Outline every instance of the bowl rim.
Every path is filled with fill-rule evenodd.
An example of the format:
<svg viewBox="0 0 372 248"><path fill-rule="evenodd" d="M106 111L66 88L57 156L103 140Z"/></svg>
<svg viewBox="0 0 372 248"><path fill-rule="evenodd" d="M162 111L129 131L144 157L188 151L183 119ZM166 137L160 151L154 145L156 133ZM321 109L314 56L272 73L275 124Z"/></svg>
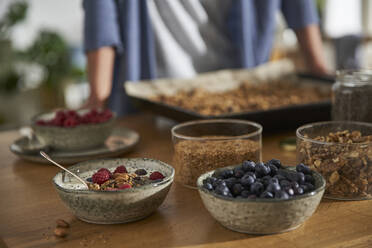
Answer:
<svg viewBox="0 0 372 248"><path fill-rule="evenodd" d="M89 160L77 163L73 165L68 167L69 170L74 169L77 167L84 166L85 163L92 163L113 160L120 160L124 161L133 160L149 160L157 163L171 170L171 175L160 182L147 184L140 187L134 187L132 188L113 191L107 191L83 189L67 189L57 184L56 181L57 176L63 172L62 170L57 173L53 178L52 181L56 189L62 191L66 193L92 194L115 194L129 192L133 193L142 191L150 188L154 188L168 183L173 181L175 173L175 169L170 165L166 163L156 159L138 157L140 158L108 158Z"/></svg>
<svg viewBox="0 0 372 248"><path fill-rule="evenodd" d="M372 124L366 122L348 121L326 121L322 122L319 122L309 123L301 126L297 128L296 133L296 135L297 139L301 139L301 140L317 144L323 145L327 145L348 146L355 146L372 144L372 140L371 142L359 143L341 143L333 142L319 141L312 138L307 138L303 135L299 132L301 132L310 127L325 125L332 124L338 124L336 123L343 124L349 124L353 125L354 124L356 125L368 127L372 129Z"/></svg>
<svg viewBox="0 0 372 248"><path fill-rule="evenodd" d="M236 119L225 119L220 119L198 120L184 122L180 124L173 126L171 130L172 137L189 140L227 140L244 139L253 137L262 134L263 129L262 125L256 122L244 120ZM184 127L189 126L200 124L204 124L207 123L223 123L240 124L244 124L252 126L256 128L257 128L257 130L249 133L247 134L237 136L219 137L208 137L210 138L200 137L190 136L179 134L177 133L177 129Z"/></svg>
<svg viewBox="0 0 372 248"><path fill-rule="evenodd" d="M59 109L51 111L39 113L35 115L31 118L31 124L32 128L38 127L37 128L60 130L73 130L78 128L87 127L91 127L100 126L114 122L117 118L117 114L111 110L110 110L112 113L112 117L108 120L104 122L98 123L86 123L77 125L73 127L64 127L49 125L37 125L36 123L40 118L41 116L49 114L52 114L62 110L63 111L69 111L69 109ZM93 110L91 109L78 109L80 110L75 110L73 111L80 112L78 111ZM102 110L104 109L100 109L98 110Z"/></svg>
<svg viewBox="0 0 372 248"><path fill-rule="evenodd" d="M311 171L315 174L321 179L321 184L319 187L312 191L298 196L287 199L269 198L256 198L252 199L246 198L238 198L223 196L219 195L204 188L203 187L202 178L208 175L212 175L216 170L231 169L241 165L239 164L220 168L214 170L201 174L197 180L197 187L199 192L203 192L214 197L224 200L234 202L242 202L246 203L251 202L249 203L255 202L278 203L294 201L311 197L323 192L324 192L326 185L326 181L323 176L319 173L313 170ZM295 166L288 166L284 168L290 170L295 170Z"/></svg>

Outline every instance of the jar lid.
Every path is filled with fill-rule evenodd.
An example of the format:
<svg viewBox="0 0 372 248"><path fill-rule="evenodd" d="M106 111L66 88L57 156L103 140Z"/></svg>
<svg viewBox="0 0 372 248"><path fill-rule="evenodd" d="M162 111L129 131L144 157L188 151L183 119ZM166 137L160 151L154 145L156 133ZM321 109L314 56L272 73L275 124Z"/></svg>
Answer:
<svg viewBox="0 0 372 248"><path fill-rule="evenodd" d="M359 69L355 70L340 70L336 71L337 81L345 85L350 86L355 86L372 85L372 70L370 69Z"/></svg>

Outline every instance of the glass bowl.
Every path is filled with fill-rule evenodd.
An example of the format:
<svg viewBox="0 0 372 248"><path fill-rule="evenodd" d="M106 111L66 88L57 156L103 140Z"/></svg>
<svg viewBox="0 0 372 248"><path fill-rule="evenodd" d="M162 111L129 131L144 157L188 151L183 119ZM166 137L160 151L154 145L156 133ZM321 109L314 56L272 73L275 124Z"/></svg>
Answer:
<svg viewBox="0 0 372 248"><path fill-rule="evenodd" d="M359 122L332 121L328 122L321 122L305 125L297 129L296 133L297 137L297 163L304 163L320 173L325 177L327 184L325 193L325 197L333 199L346 200L359 200L372 198L372 124Z"/></svg>
<svg viewBox="0 0 372 248"><path fill-rule="evenodd" d="M229 165L242 163L245 160L251 160L257 162L261 161L262 139L262 125L253 122L242 120L220 119L208 120L193 121L180 124L172 128L172 138L174 146L174 151L173 162L176 168L176 174L175 181L189 187L196 188L196 181L199 176L205 172Z"/></svg>

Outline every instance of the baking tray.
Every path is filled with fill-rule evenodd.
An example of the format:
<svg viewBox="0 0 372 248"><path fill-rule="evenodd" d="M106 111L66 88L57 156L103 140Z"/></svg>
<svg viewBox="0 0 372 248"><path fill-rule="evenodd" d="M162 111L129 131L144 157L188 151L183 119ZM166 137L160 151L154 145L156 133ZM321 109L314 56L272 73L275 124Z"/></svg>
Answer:
<svg viewBox="0 0 372 248"><path fill-rule="evenodd" d="M151 83L150 81L142 81L140 86L137 82L126 82L125 86L128 95L133 104L140 109L181 122L200 119L218 119L222 118L237 119L243 119L257 122L263 125L265 131L273 131L287 129L293 129L310 122L322 121L329 120L331 116L331 100L308 104L294 105L266 110L232 113L214 116L203 115L196 112L179 107L158 102L150 99L148 89L146 84ZM286 60L283 67L283 63L279 63L261 66L259 74L264 75L266 81L272 78L277 78L289 73L296 76L296 80L310 84L316 84L322 87L329 87L334 83L334 78L330 77L322 77L304 73L293 73L294 66L290 65L289 67ZM170 91L168 94L172 94L173 82L169 80L161 80L162 87ZM247 78L257 78L257 70L250 70L252 71L245 70L249 72L242 77ZM200 83L191 79L189 84L195 84L191 87L199 87ZM213 80L213 73L207 73L207 78ZM220 81L225 80L223 74L220 75ZM266 75L269 72L276 75ZM156 83L160 80L156 80L152 83ZM141 94L135 93L141 91ZM135 92L132 88L136 88Z"/></svg>

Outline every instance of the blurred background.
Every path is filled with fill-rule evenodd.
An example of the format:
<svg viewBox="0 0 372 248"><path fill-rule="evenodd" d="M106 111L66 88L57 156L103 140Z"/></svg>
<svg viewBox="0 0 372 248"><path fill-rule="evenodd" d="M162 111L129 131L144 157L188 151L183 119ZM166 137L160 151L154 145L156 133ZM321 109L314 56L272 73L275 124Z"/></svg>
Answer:
<svg viewBox="0 0 372 248"><path fill-rule="evenodd" d="M20 0L0 0L0 130L17 127L28 123L31 117L38 113L58 107L77 108L86 100L89 94L89 86L86 78L85 67L86 61L82 46L83 32L83 13L81 1ZM317 0L316 2L321 20L321 27L324 44L324 52L326 56L328 65L332 70L350 68L372 68L372 0ZM300 70L306 70L304 61L299 50L294 32L287 28L283 17L278 12L276 35L271 61L283 58L291 58Z"/></svg>

